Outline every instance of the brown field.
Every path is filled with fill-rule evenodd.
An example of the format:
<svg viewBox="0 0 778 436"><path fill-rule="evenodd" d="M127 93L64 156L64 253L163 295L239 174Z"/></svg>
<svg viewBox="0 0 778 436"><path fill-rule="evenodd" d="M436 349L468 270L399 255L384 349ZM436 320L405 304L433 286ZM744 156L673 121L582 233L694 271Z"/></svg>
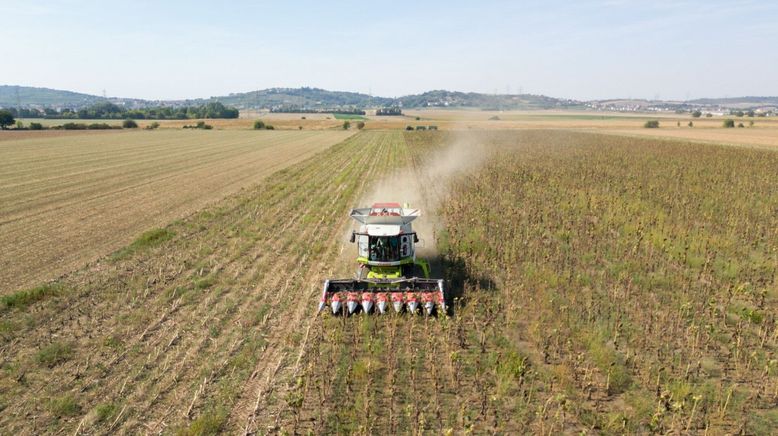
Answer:
<svg viewBox="0 0 778 436"><path fill-rule="evenodd" d="M644 136L736 145L752 145L760 147L778 147L778 117L737 118L722 116L693 118L687 114L682 115L661 113L655 114L558 110L528 111L488 111L468 109L410 109L402 116L366 116L365 130L402 129L408 127L436 125L440 130L500 130L523 129L569 129L592 130L621 135ZM332 114L296 114L260 112L241 112L241 117L237 119L221 119L203 120L217 129L233 130L251 130L255 120L260 119L280 130L342 130L343 120L336 120ZM44 136L56 136L74 134L70 132L7 132L0 132L0 142L4 139ZM119 125L121 120L24 120L25 124L35 121L51 126L70 121L89 123L95 122ZM186 125L194 125L198 120L160 120L160 129L179 129ZM747 128L724 129L721 124L725 118L733 118L738 123L742 122ZM644 129L643 125L646 120L660 120L660 129ZM141 129L155 121L139 119L138 123ZM690 120L694 122L694 128L686 126ZM356 130L356 122L352 121L352 130ZM754 121L754 127L748 127L749 121ZM500 120L489 120L497 116Z"/></svg>
<svg viewBox="0 0 778 436"><path fill-rule="evenodd" d="M368 131L359 133L159 230L160 238L142 238L117 253L75 271L45 287L3 298L0 308L0 428L9 433L113 434L164 433L185 434L574 434L768 434L778 423L777 252L778 189L774 175L778 154L769 151L565 131L431 132ZM352 274L354 247L347 243L348 211L377 193L402 201L410 191L424 210L437 276L445 277L456 300L452 317L315 315L322 279ZM226 132L188 132L199 138ZM405 184L387 183L401 173ZM249 132L232 132L239 143Z"/></svg>
<svg viewBox="0 0 778 436"><path fill-rule="evenodd" d="M322 274L346 272L338 257L349 209L374 176L382 174L403 159L400 132L376 132L356 136L302 162L166 228L172 239L155 241L70 274L58 282L55 293L47 293L44 303L47 307L26 324L18 324L26 310L1 308L0 357L5 369L0 375L0 428L30 433L61 431L95 433L138 433L183 430L202 435L223 427L234 433L273 421L268 409L278 407L269 392L282 392L299 353L307 346L305 331L311 324L309 298L318 291ZM12 367L25 372L21 379Z"/></svg>
<svg viewBox="0 0 778 436"><path fill-rule="evenodd" d="M28 139L76 136L93 135L107 134L120 132L120 130L90 130L84 131L62 130L41 130L37 131L21 130L0 130L0 141L7 141Z"/></svg>
<svg viewBox="0 0 778 436"><path fill-rule="evenodd" d="M199 121L204 121L215 129L239 129L248 130L253 129L253 124L256 119L261 119L267 123L273 125L275 129L286 130L299 130L300 125L305 130L336 130L342 128L343 121L335 119L331 114L291 114L262 112L258 113L241 113L241 117L234 119L216 119L158 120L136 120L140 130L155 122L160 124L159 129L180 129L188 125L195 125ZM37 122L49 127L71 122L88 124L95 123L104 123L114 126L122 125L122 120L87 120L75 119L71 120L53 119L21 119L25 126L31 122ZM25 135L40 134L40 131L18 131L16 135ZM8 135L11 131L0 132L0 141L4 135ZM62 132L60 129L52 132ZM44 131L52 135L51 131ZM302 119L303 115L306 119Z"/></svg>
<svg viewBox="0 0 778 436"><path fill-rule="evenodd" d="M763 127L726 129L717 127L713 128L675 128L677 127L654 129L626 129L602 130L603 133L621 135L651 137L669 139L686 140L697 142L743 146L752 146L764 148L778 149L778 124Z"/></svg>
<svg viewBox="0 0 778 436"><path fill-rule="evenodd" d="M31 286L65 273L127 244L144 231L170 222L252 184L289 165L300 161L348 137L351 132L199 131L172 131L160 130L98 134L89 132L78 135L57 131L54 137L0 141L0 288L6 293L25 286ZM47 136L51 131L22 133Z"/></svg>
<svg viewBox="0 0 778 436"><path fill-rule="evenodd" d="M623 113L569 111L503 111L457 110L428 109L430 110L407 110L404 117L368 117L366 129L397 128L434 125L443 130L464 130L557 129L575 129L623 135L645 136L737 145L751 145L761 147L778 147L778 117L764 118L734 118L736 123L743 122L746 128L726 129L722 127L723 120L731 117L693 118L687 115L665 114ZM660 129L645 129L642 124L652 119L660 120ZM686 126L690 120L694 122L694 128ZM748 127L749 121L754 121L754 127ZM488 120L497 116L500 120Z"/></svg>

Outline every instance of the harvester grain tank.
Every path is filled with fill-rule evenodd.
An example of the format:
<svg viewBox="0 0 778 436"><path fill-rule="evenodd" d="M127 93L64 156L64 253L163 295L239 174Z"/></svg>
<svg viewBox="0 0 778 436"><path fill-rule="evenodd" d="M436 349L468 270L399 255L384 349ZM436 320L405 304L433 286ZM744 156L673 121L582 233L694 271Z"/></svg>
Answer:
<svg viewBox="0 0 778 436"><path fill-rule="evenodd" d="M369 207L353 209L349 215L359 223L359 231L352 231L351 242L357 244L358 262L356 277L352 279L330 279L325 281L319 307L320 312L328 306L333 314L350 315L358 311L365 313L385 313L389 305L397 312L417 313L421 308L427 315L447 313L445 285L443 279L431 279L428 261L416 257L416 244L419 240L410 223L420 216L420 211L397 203L376 203Z"/></svg>

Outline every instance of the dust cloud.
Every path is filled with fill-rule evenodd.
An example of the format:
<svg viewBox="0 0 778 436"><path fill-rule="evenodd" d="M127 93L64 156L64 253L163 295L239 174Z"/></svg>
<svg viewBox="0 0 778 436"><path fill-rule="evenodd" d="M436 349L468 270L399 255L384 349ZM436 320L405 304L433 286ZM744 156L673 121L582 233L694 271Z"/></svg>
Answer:
<svg viewBox="0 0 778 436"><path fill-rule="evenodd" d="M442 146L426 155L421 161L416 162L412 167L399 170L376 182L372 190L361 198L359 206L368 206L376 202L396 202L402 204L408 203L412 209L421 209L421 217L413 222L414 229L423 242L417 246L417 255L424 257L438 256L435 245L436 233L441 224L435 211L446 198L451 182L457 177L478 168L489 156L489 148L484 145L482 139L477 133L465 131L447 131L447 140Z"/></svg>

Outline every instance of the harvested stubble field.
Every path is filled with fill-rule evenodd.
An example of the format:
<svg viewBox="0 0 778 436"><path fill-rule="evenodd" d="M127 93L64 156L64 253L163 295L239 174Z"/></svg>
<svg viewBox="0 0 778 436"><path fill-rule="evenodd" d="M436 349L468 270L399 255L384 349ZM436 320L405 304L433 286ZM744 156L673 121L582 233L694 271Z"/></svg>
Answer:
<svg viewBox="0 0 778 436"><path fill-rule="evenodd" d="M498 111L426 109L407 111L407 117L377 117L368 121L366 128L404 127L406 125L435 125L444 130L454 129L499 130L522 129L577 129L583 131L594 131L624 136L646 136L664 139L673 139L697 142L750 146L778 149L778 117L745 117L737 118L725 116L694 118L687 114L666 114L578 111ZM733 118L738 123L743 123L746 128L723 128L722 123L725 118ZM647 120L660 120L660 129L647 129L643 127ZM693 122L694 127L689 127L688 122ZM420 121L414 120L418 116Z"/></svg>
<svg viewBox="0 0 778 436"><path fill-rule="evenodd" d="M777 295L778 241L778 152L554 131L513 132L364 132L160 231L166 237L146 239L39 291L4 300L1 322L0 426L10 432L153 433L207 434L220 430L236 433L536 433L583 432L602 433L767 433L778 425ZM436 234L439 265L457 299L451 317L361 316L346 318L314 315L322 278L349 274L353 247L342 241L350 225L346 213L376 187L370 184L403 167L420 186L422 207L438 204ZM479 144L489 152L485 162L452 178L425 171L454 144Z"/></svg>
<svg viewBox="0 0 778 436"><path fill-rule="evenodd" d="M0 142L0 289L5 293L55 277L127 244L144 231L170 222L257 181L286 166L298 162L348 137L348 132L333 132L144 131L109 134L87 134L4 141Z"/></svg>
<svg viewBox="0 0 778 436"><path fill-rule="evenodd" d="M0 130L0 142L5 141L12 141L28 139L53 138L56 137L81 136L109 134L122 132L118 129L116 130L40 130L31 131L29 130L8 130L4 131Z"/></svg>
<svg viewBox="0 0 778 436"><path fill-rule="evenodd" d="M653 137L663 139L685 140L693 142L757 147L767 149L778 150L778 123L764 123L757 120L759 127L729 129L720 127L722 122L718 119L718 125L706 128L677 128L673 125L666 128L652 129L639 128L607 130L603 132L623 136L634 136Z"/></svg>

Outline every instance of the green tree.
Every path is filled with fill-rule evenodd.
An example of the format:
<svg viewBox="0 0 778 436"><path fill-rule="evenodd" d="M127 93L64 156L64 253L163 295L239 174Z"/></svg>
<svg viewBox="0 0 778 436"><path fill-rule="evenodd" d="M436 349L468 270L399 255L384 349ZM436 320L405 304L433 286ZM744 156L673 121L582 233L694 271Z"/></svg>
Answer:
<svg viewBox="0 0 778 436"><path fill-rule="evenodd" d="M256 120L253 125L254 129L258 130L266 128L265 127L265 123L261 120Z"/></svg>
<svg viewBox="0 0 778 436"><path fill-rule="evenodd" d="M363 121L359 121L357 124L357 128L360 130L364 128L365 127L365 123Z"/></svg>
<svg viewBox="0 0 778 436"><path fill-rule="evenodd" d="M730 119L725 119L723 123L723 127L726 128L733 128L735 127L735 123L734 120Z"/></svg>
<svg viewBox="0 0 778 436"><path fill-rule="evenodd" d="M696 118L700 118L702 116L702 112L698 110L695 110L692 114L693 117Z"/></svg>
<svg viewBox="0 0 778 436"><path fill-rule="evenodd" d="M347 120L348 121L344 121L343 126L342 126L344 130L348 130L351 126L350 122Z"/></svg>
<svg viewBox="0 0 778 436"><path fill-rule="evenodd" d="M689 121L688 126L689 127L694 127L694 123L691 121Z"/></svg>
<svg viewBox="0 0 778 436"><path fill-rule="evenodd" d="M659 121L657 120L648 120L650 121L646 121L644 125L645 128L659 128Z"/></svg>
<svg viewBox="0 0 778 436"><path fill-rule="evenodd" d="M5 129L9 126L15 124L15 120L13 115L10 111L6 110L0 110L0 129L6 130Z"/></svg>
<svg viewBox="0 0 778 436"><path fill-rule="evenodd" d="M137 128L138 126L136 122L134 120L130 119L127 119L123 121L122 126L124 128Z"/></svg>

